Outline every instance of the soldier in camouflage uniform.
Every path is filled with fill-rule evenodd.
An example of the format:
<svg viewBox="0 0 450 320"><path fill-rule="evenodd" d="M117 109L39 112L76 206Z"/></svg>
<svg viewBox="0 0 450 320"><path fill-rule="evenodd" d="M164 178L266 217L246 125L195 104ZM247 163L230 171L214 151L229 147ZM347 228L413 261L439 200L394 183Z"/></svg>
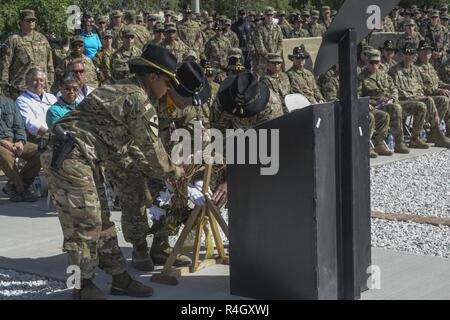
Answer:
<svg viewBox="0 0 450 320"><path fill-rule="evenodd" d="M310 37L309 31L303 28L303 22L301 17L300 16L296 16L295 15L294 20L293 28L289 36L289 38L306 38Z"/></svg>
<svg viewBox="0 0 450 320"><path fill-rule="evenodd" d="M133 28L123 28L121 32L123 37L122 41L122 45L111 57L111 73L112 77L115 81L129 77L131 75L128 68L128 61L133 57L137 57L141 55L142 51L134 45L135 38L136 34Z"/></svg>
<svg viewBox="0 0 450 320"><path fill-rule="evenodd" d="M310 23L309 23L308 27L311 37L322 37L325 32L326 32L326 28L320 24L318 22L320 15L319 11L315 10L312 10L311 13L312 14L311 18L312 18Z"/></svg>
<svg viewBox="0 0 450 320"><path fill-rule="evenodd" d="M262 77L260 81L264 83L273 91L278 94L279 98L283 105L283 109L285 113L289 113L285 105L284 100L285 96L291 93L291 87L290 80L287 74L282 71L282 65L283 61L280 55L276 54L269 54L267 66L267 71L266 75Z"/></svg>
<svg viewBox="0 0 450 320"><path fill-rule="evenodd" d="M318 85L325 100L328 101L334 101L339 100L340 95L339 76L339 67L340 66L336 65L325 73L320 76L318 81Z"/></svg>
<svg viewBox="0 0 450 320"><path fill-rule="evenodd" d="M150 34L150 36L149 41L153 40L154 36L155 26L159 23L158 18L158 16L154 14L149 14L147 21L147 28Z"/></svg>
<svg viewBox="0 0 450 320"><path fill-rule="evenodd" d="M322 15L319 23L327 30L329 27L332 21L331 14L331 8L328 6L322 6Z"/></svg>
<svg viewBox="0 0 450 320"><path fill-rule="evenodd" d="M99 88L80 104L78 113L72 113L59 122L59 127L74 139L75 147L71 153L62 158L62 164L59 168L53 165L54 161L62 156L60 146L64 142L53 132L45 136L45 150L40 157L43 166L63 230L64 238L63 249L68 253L69 265L75 265L80 267L82 281L81 289L74 292L82 299L100 299L105 297L92 281L95 268L99 266L112 276L111 294L143 297L152 295L153 290L132 279L126 271L126 263L118 245L115 225L109 218L101 214L93 173L99 162L107 166L113 164L129 155L134 156L133 152L129 153L127 147L133 142L144 158L137 157L135 163L143 173L150 177L179 177L184 171L171 163L164 148L158 138L158 119L153 102L167 92L169 80L175 78L176 59L166 49L156 46L149 46L142 59L136 59L131 63L132 71L139 73L126 83Z"/></svg>
<svg viewBox="0 0 450 320"><path fill-rule="evenodd" d="M102 47L96 54L92 60L94 64L98 71L98 77L100 84L104 84L107 81L112 78L111 67L111 57L115 51L112 46L113 36L111 30L108 30L101 34L102 42Z"/></svg>
<svg viewBox="0 0 450 320"><path fill-rule="evenodd" d="M415 43L417 47L418 43L419 45L420 40L424 40L423 36L418 32L415 31L417 27L416 23L412 20L408 22L405 22L405 33L398 39L396 47L400 49L404 47L406 43Z"/></svg>
<svg viewBox="0 0 450 320"><path fill-rule="evenodd" d="M226 71L227 63L227 52L231 49L231 45L229 41L223 34L222 27L217 24L214 26L216 33L214 37L213 37L206 43L204 52L207 60L210 61L214 68L222 71L222 73Z"/></svg>
<svg viewBox="0 0 450 320"><path fill-rule="evenodd" d="M409 115L414 116L413 128L411 134L410 148L428 148L428 145L419 139L420 132L423 127L426 115L426 107L423 103L415 101L400 101L397 90L391 77L386 73L379 69L381 58L380 54L378 50L374 50L369 55L369 63L366 69L364 69L358 77L359 84L358 91L359 95L363 97L370 97L369 103L372 108L381 110L390 114L390 125L394 138L395 146L394 151L397 153L409 153L409 148L405 145L402 122L403 116ZM378 153L377 149L374 151Z"/></svg>
<svg viewBox="0 0 450 320"><path fill-rule="evenodd" d="M202 105L202 116L206 117L201 119L205 127L210 128L210 112L213 103L218 93L219 89L219 84L216 82L214 80L219 72L218 70L214 69L211 63L207 60L203 60L200 65L203 67L205 75L208 81L208 83L211 89L211 94L209 98L206 103Z"/></svg>
<svg viewBox="0 0 450 320"><path fill-rule="evenodd" d="M183 10L183 19L177 24L178 34L179 39L185 43L187 47L191 49L196 51L199 57L203 57L204 45L202 31L200 25L196 22L192 20L192 11L189 6L185 6Z"/></svg>
<svg viewBox="0 0 450 320"><path fill-rule="evenodd" d="M189 49L188 48L185 43L177 38L177 29L175 24L173 23L169 23L165 24L165 38L163 42L162 41L162 46L166 48L173 54L176 56L178 62L182 62L182 56L185 51Z"/></svg>
<svg viewBox="0 0 450 320"><path fill-rule="evenodd" d="M224 36L228 39L232 48L238 48L239 46L239 40L236 34L230 29L231 27L231 20L229 19L225 19L224 24L222 27L222 31Z"/></svg>
<svg viewBox="0 0 450 320"><path fill-rule="evenodd" d="M383 72L388 72L390 68L397 64L397 63L394 59L397 50L394 46L394 44L392 40L386 40L382 48L380 48L382 54L380 70L385 71Z"/></svg>
<svg viewBox="0 0 450 320"><path fill-rule="evenodd" d="M213 27L214 25L214 19L211 17L209 17L205 19L206 27L202 32L203 34L203 42L205 43L215 35L215 31Z"/></svg>
<svg viewBox="0 0 450 320"><path fill-rule="evenodd" d="M450 84L447 84L440 80L438 75L436 71L430 62L432 55L432 48L429 44L423 41L419 45L418 52L419 50L419 58L416 63L422 80L424 92L427 96L431 96L434 99L436 106L442 104L442 110L445 110L445 105L447 102L447 109L449 109ZM440 114L442 119L446 122L446 128L447 136L450 136L450 130L449 111L445 114Z"/></svg>
<svg viewBox="0 0 450 320"><path fill-rule="evenodd" d="M96 21L97 31L99 35L105 33L107 29L107 25L108 21L109 20L107 15L99 15L101 16L97 16Z"/></svg>
<svg viewBox="0 0 450 320"><path fill-rule="evenodd" d="M120 29L121 31L123 25L122 22L122 18L123 14L118 10L113 10L115 11L112 11L109 17L110 19L110 23L107 30L111 30L113 35L113 48L117 50L121 45L121 40Z"/></svg>
<svg viewBox="0 0 450 320"><path fill-rule="evenodd" d="M8 83L10 85L9 96L13 99L20 95L20 91L26 89L25 80L25 75L28 69L33 66L38 66L44 71L47 77L47 81L46 90L49 91L54 81L54 70L52 54L50 46L45 36L35 31L36 23L37 19L33 10L23 10L20 14L20 33L9 36L5 42L0 48L0 82Z"/></svg>
<svg viewBox="0 0 450 320"><path fill-rule="evenodd" d="M283 36L280 26L279 26L273 22L274 11L272 7L267 7L265 11L265 17L263 22L258 26L257 25L254 41L255 49L257 57L258 65L255 64L253 65L255 73L260 76L264 75L266 69L268 57L269 53L276 53L282 56L282 52Z"/></svg>
<svg viewBox="0 0 450 320"><path fill-rule="evenodd" d="M398 28L397 32L405 32L406 28L406 24L412 22L410 21L414 21L412 17L414 17L413 16L412 12L411 12L407 10L407 11L404 12L403 16L403 20L398 23Z"/></svg>
<svg viewBox="0 0 450 320"><path fill-rule="evenodd" d="M57 80L60 81L68 71L68 66L73 60L78 59L82 60L84 64L85 70L86 80L86 84L87 84L93 87L98 87L99 84L97 75L97 71L95 66L91 59L90 59L85 55L83 54L84 48L84 40L82 36L74 36L71 41L70 54L57 66L56 71Z"/></svg>
<svg viewBox="0 0 450 320"><path fill-rule="evenodd" d="M404 19L399 13L399 9L398 7L394 7L391 12L390 15L391 20L394 26L395 33L396 32L400 32L400 24Z"/></svg>
<svg viewBox="0 0 450 320"><path fill-rule="evenodd" d="M121 27L120 33L122 33L125 29L128 30L130 29L133 30L135 35L134 46L141 50L142 50L144 45L150 41L151 37L150 33L146 27L142 25L138 25L136 22L137 15L135 10L126 10L124 16L126 25ZM124 35L122 34L120 36L121 40L123 40ZM120 41L118 41L119 46L120 48Z"/></svg>
<svg viewBox="0 0 450 320"><path fill-rule="evenodd" d="M154 27L153 30L153 38L149 43L155 44L162 45L163 42L165 38L165 29L163 24L158 22ZM145 45L144 47L144 52L145 50Z"/></svg>
<svg viewBox="0 0 450 320"><path fill-rule="evenodd" d="M285 17L286 15L284 10L282 10L278 12L278 17L279 19L278 24L281 28L283 35L283 36L285 39L290 38L291 33L293 28L292 27L286 19Z"/></svg>
<svg viewBox="0 0 450 320"><path fill-rule="evenodd" d="M433 11L430 18L430 23L423 26L420 32L426 41L427 40L435 49L435 51L442 54L443 52L447 50L448 46L448 30L440 24L439 19L439 11Z"/></svg>
<svg viewBox="0 0 450 320"><path fill-rule="evenodd" d="M291 93L299 93L305 96L312 104L321 103L325 101L317 85L313 74L309 70L305 69L305 62L309 57L309 53L305 50L303 46L293 48L293 53L288 56L289 60L293 61L293 65L287 72L290 81L291 87Z"/></svg>
<svg viewBox="0 0 450 320"><path fill-rule="evenodd" d="M386 16L383 21L381 28L381 32L395 32L395 28L393 23L389 16Z"/></svg>
<svg viewBox="0 0 450 320"><path fill-rule="evenodd" d="M436 98L436 101L440 104L436 104L434 98L425 96L422 79L417 68L414 63L416 53L415 44L407 44L403 49L403 61L390 69L389 74L392 78L397 89L398 89L400 101L419 101L425 103L427 108L427 118L431 125L431 135L428 136L428 142L433 142L437 145L435 146L450 147L450 139L446 138L439 129L440 121L448 112L448 104L444 99Z"/></svg>

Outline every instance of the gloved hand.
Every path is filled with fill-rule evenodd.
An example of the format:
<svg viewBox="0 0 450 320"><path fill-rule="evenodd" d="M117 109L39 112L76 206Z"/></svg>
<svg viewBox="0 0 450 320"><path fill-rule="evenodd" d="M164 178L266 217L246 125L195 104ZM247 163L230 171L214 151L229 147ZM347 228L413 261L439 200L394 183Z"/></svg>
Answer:
<svg viewBox="0 0 450 320"><path fill-rule="evenodd" d="M187 192L189 200L190 200L196 205L197 205L201 206L205 204L205 198L201 190L201 186L200 189L195 185L191 183L190 183L187 188Z"/></svg>
<svg viewBox="0 0 450 320"><path fill-rule="evenodd" d="M154 220L159 220L161 216L166 214L166 210L165 210L154 205L148 209L148 214L152 216L150 217Z"/></svg>

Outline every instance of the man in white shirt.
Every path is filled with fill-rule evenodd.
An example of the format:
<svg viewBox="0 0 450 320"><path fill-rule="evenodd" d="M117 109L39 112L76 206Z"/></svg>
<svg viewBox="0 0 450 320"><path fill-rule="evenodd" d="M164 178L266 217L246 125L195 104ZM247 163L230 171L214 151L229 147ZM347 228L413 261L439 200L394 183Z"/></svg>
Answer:
<svg viewBox="0 0 450 320"><path fill-rule="evenodd" d="M34 137L40 137L46 133L48 129L46 122L46 113L50 106L57 102L57 98L53 95L44 91L46 82L46 74L38 67L33 67L26 73L26 84L27 88L16 100L16 105L20 112L26 129L29 134Z"/></svg>

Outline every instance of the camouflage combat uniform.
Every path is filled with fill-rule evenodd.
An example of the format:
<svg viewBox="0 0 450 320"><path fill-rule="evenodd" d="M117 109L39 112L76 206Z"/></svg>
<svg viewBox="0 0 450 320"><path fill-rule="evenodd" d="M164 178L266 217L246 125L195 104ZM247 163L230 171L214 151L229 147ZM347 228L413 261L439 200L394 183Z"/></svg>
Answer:
<svg viewBox="0 0 450 320"><path fill-rule="evenodd" d="M213 37L206 43L204 52L207 60L209 60L214 68L224 71L226 70L228 63L228 51L232 48L230 43L228 39L222 35L218 37L217 34Z"/></svg>
<svg viewBox="0 0 450 320"><path fill-rule="evenodd" d="M162 42L162 46L169 50L177 59L177 62L181 63L183 60L183 54L189 49L183 41L177 39L172 43L170 43L166 40Z"/></svg>
<svg viewBox="0 0 450 320"><path fill-rule="evenodd" d="M82 278L91 278L97 265L109 274L116 275L125 271L125 260L118 245L115 224L101 213L93 172L99 163L109 166L130 155L134 156L134 152L128 153L131 140L146 158L134 159L141 172L149 177L176 176L183 172L171 163L158 137L158 120L154 104L136 78L131 78L128 84L105 86L96 90L79 105L79 113L72 113L59 122L62 128L75 139L76 147L66 159L60 169L56 170L50 167L55 138L51 133L44 138L49 142L41 158L55 206L58 211L64 237L63 249L68 253L69 265L80 265Z"/></svg>
<svg viewBox="0 0 450 320"><path fill-rule="evenodd" d="M420 41L420 40L424 40L423 36L418 32L413 32L412 35L409 35L405 33L402 35L400 37L397 42L397 46L396 47L400 49L404 47L406 42L414 42L417 47Z"/></svg>
<svg viewBox="0 0 450 320"><path fill-rule="evenodd" d="M332 69L320 76L318 81L318 85L325 100L328 101L332 101L339 100L340 95L339 76L338 72L336 70Z"/></svg>
<svg viewBox="0 0 450 320"><path fill-rule="evenodd" d="M387 73L391 68L397 64L397 62L393 59L390 61L389 62L384 59L384 57L382 57L381 60L380 70L381 70Z"/></svg>
<svg viewBox="0 0 450 320"><path fill-rule="evenodd" d="M230 30L229 32L225 33L223 33L223 36L227 38L229 41L232 48L238 48L239 46L239 40L237 36L234 32Z"/></svg>
<svg viewBox="0 0 450 320"><path fill-rule="evenodd" d="M390 117L390 125L394 138L395 144L404 143L404 138L402 122L403 116L412 115L414 116L414 120L412 132L412 138L414 139L418 138L423 127L426 115L426 106L422 103L415 101L399 101L398 92L391 77L386 73L380 70L372 73L366 68L358 77L359 85L358 90L359 96L370 97L369 103L375 108L389 113ZM390 102L382 103L379 99L384 97L393 100Z"/></svg>
<svg viewBox="0 0 450 320"><path fill-rule="evenodd" d="M311 37L322 37L325 33L326 32L326 28L318 23L317 22L315 23L311 23L308 25L308 29Z"/></svg>
<svg viewBox="0 0 450 320"><path fill-rule="evenodd" d="M321 100L325 100L320 91L315 80L314 76L310 71L306 69L300 70L293 65L287 72L291 85L291 93L299 93L303 95L313 104L317 103Z"/></svg>
<svg viewBox="0 0 450 320"><path fill-rule="evenodd" d="M387 15L383 21L382 26L382 32L395 32L395 27L392 21L389 16L388 17Z"/></svg>
<svg viewBox="0 0 450 320"><path fill-rule="evenodd" d="M306 38L310 37L309 31L303 28L298 28L294 27L291 32L289 36L289 38Z"/></svg>
<svg viewBox="0 0 450 320"><path fill-rule="evenodd" d="M203 35L202 34L203 39L203 43L205 43L206 45L207 41L209 41L214 35L215 37L216 32L212 29L206 29L202 31Z"/></svg>
<svg viewBox="0 0 450 320"><path fill-rule="evenodd" d="M0 82L8 83L17 90L22 90L26 89L25 76L28 69L33 66L38 66L43 70L47 77L47 81L46 90L49 91L54 81L54 68L51 48L45 36L38 32L33 31L28 35L17 34L9 36L5 42L0 48Z"/></svg>
<svg viewBox="0 0 450 320"><path fill-rule="evenodd" d="M86 55L82 54L81 58L74 57L73 55L69 55L63 60L59 66L57 66L56 72L58 83L68 71L68 67L71 62L76 59L81 59L83 63L85 71L86 83L87 84L93 87L98 87L99 83L97 75L96 67L91 59L89 59Z"/></svg>
<svg viewBox="0 0 450 320"><path fill-rule="evenodd" d="M433 26L426 24L421 30L421 34L428 43L433 44L435 47L437 52L445 52L448 48L448 38L449 36L448 29L439 24L435 25L437 26Z"/></svg>
<svg viewBox="0 0 450 320"><path fill-rule="evenodd" d="M134 46L141 50L144 46L144 45L150 41L151 37L150 33L146 27L142 25L129 24L127 25L123 25L119 28L113 29L113 48L117 49L121 47L123 43L122 36L123 38L123 34L124 29L131 29L135 35Z"/></svg>
<svg viewBox="0 0 450 320"><path fill-rule="evenodd" d="M277 93L279 98L282 102L284 113L289 113L285 106L284 100L285 96L291 93L291 87L289 78L286 73L280 71L277 75L267 73L264 77L262 77L260 81L264 83L272 90Z"/></svg>
<svg viewBox="0 0 450 320"><path fill-rule="evenodd" d="M117 51L112 54L110 59L111 71L112 78L115 80L123 79L130 76L128 64L129 59L133 57L139 57L142 53L140 49L134 46L133 45L130 49L126 49L123 45Z"/></svg>
<svg viewBox="0 0 450 320"><path fill-rule="evenodd" d="M257 57L258 65L254 64L254 71L257 75L261 76L265 74L267 63L268 53L276 53L283 57L282 49L283 39L283 35L280 27L276 24L267 25L263 23L256 27L254 38L255 52Z"/></svg>
<svg viewBox="0 0 450 320"><path fill-rule="evenodd" d="M98 77L101 85L102 84L106 81L113 77L112 76L111 70L111 58L115 51L114 49L110 50L106 50L105 48L101 48L96 54L92 60L94 64L98 71Z"/></svg>
<svg viewBox="0 0 450 320"><path fill-rule="evenodd" d="M177 24L178 36L181 41L190 49L195 51L198 57L203 57L204 47L202 31L198 23L194 21L190 20L184 20L186 21L181 21Z"/></svg>
<svg viewBox="0 0 450 320"><path fill-rule="evenodd" d="M390 70L389 74L392 78L397 89L398 89L399 97L401 101L419 101L425 103L427 108L427 120L434 126L439 126L439 122L436 117L443 117L448 111L448 99L443 99L446 97L426 97L423 88L423 83L417 67L413 65L409 68L405 68L403 62L398 64Z"/></svg>
<svg viewBox="0 0 450 320"><path fill-rule="evenodd" d="M293 28L285 18L281 23L278 23L279 27L280 26L283 36L285 39L290 38L291 33L293 29Z"/></svg>

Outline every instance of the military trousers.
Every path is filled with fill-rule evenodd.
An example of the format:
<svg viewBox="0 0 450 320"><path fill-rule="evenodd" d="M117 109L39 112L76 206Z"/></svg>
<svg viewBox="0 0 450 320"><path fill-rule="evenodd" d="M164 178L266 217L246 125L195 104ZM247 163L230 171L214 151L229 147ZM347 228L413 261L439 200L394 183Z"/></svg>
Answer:
<svg viewBox="0 0 450 320"><path fill-rule="evenodd" d="M36 144L35 144L29 142L24 144L23 152L19 158L25 160L26 162L25 166L19 171L15 163L16 156L14 153L0 145L0 168L8 178L10 183L14 185L17 192L22 193L31 185L40 171L41 165L40 159ZM13 142L13 140L9 137L8 141Z"/></svg>
<svg viewBox="0 0 450 320"><path fill-rule="evenodd" d="M439 126L440 123L440 119L444 119L448 115L449 107L449 99L444 96L422 96L420 97L410 98L410 100L414 99L425 103L427 107L427 115L426 120L430 123L432 127Z"/></svg>
<svg viewBox="0 0 450 320"><path fill-rule="evenodd" d="M126 262L118 243L115 225L101 209L93 165L83 157L77 147L73 150L60 169L56 170L50 167L53 149L51 143L41 155L42 166L46 175L53 202L58 212L58 216L64 236L63 249L68 255L68 264L79 266L82 279L89 279L93 277L95 268L99 267L110 275L117 275L123 273L126 269Z"/></svg>
<svg viewBox="0 0 450 320"><path fill-rule="evenodd" d="M408 116L413 116L413 123L411 133L411 139L415 140L420 137L420 132L424 125L427 113L427 108L426 104L420 101L408 100L398 102L402 107L402 118Z"/></svg>
<svg viewBox="0 0 450 320"><path fill-rule="evenodd" d="M369 131L370 139L374 139L376 143L379 143L385 139L387 135L389 127L390 117L388 113L384 111L377 109L372 109L369 113Z"/></svg>

